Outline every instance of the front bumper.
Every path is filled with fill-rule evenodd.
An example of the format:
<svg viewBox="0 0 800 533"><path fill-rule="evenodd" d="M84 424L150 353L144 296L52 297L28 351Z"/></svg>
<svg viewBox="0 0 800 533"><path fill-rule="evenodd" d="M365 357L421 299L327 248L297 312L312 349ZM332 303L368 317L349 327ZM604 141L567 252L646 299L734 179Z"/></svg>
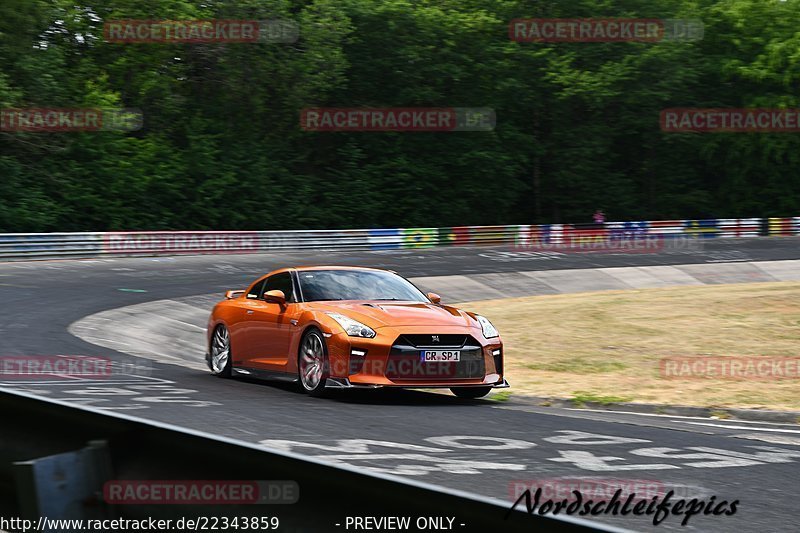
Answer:
<svg viewBox="0 0 800 533"><path fill-rule="evenodd" d="M374 389L387 387L408 388L465 388L489 386L493 388L508 388L511 386L505 378L499 382L492 384L484 385L448 383L440 384L422 384L400 385L393 384L389 385L368 384L360 383L353 383L347 378L327 378L325 386L326 389Z"/></svg>
<svg viewBox="0 0 800 533"><path fill-rule="evenodd" d="M330 365L329 388L367 388L390 387L423 388L480 387L499 387L508 386L503 374L503 346L500 338L485 339L478 328L464 327L415 326L377 328L376 337L371 339L349 337L343 333L328 333ZM460 350L460 361L443 363L420 362L421 350Z"/></svg>

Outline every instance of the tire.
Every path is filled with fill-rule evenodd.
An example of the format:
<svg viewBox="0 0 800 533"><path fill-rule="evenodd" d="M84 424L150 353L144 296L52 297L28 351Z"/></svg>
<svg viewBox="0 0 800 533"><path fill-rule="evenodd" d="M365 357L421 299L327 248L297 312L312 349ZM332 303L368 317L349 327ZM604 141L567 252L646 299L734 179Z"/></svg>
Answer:
<svg viewBox="0 0 800 533"><path fill-rule="evenodd" d="M491 391L492 387L487 386L485 387L455 387L450 389L453 394L458 397L464 399L475 399L480 398L487 395Z"/></svg>
<svg viewBox="0 0 800 533"><path fill-rule="evenodd" d="M232 363L230 337L229 333L225 325L219 324L214 331L209 348L209 358L208 365L212 373L218 377L227 378L231 376Z"/></svg>
<svg viewBox="0 0 800 533"><path fill-rule="evenodd" d="M321 397L326 395L325 383L329 374L328 352L326 343L320 331L315 327L305 333L301 341L298 356L298 375L301 386L306 393L315 397Z"/></svg>

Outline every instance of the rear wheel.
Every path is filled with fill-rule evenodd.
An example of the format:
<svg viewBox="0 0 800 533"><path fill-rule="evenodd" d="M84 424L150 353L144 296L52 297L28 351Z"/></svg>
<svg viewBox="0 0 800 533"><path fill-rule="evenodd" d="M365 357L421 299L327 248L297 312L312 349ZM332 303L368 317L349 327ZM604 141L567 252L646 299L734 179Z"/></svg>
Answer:
<svg viewBox="0 0 800 533"><path fill-rule="evenodd" d="M210 347L210 355L209 366L213 374L222 377L231 377L231 365L230 337L227 329L224 325L220 325L215 328Z"/></svg>
<svg viewBox="0 0 800 533"><path fill-rule="evenodd" d="M487 395L493 387L485 387L455 387L450 389L452 393L456 396L460 398L469 399L476 399Z"/></svg>
<svg viewBox="0 0 800 533"><path fill-rule="evenodd" d="M311 396L322 396L326 393L325 385L328 375L328 365L327 348L324 340L319 330L312 329L304 335L300 345L300 351L298 357L298 371L301 384L304 390Z"/></svg>

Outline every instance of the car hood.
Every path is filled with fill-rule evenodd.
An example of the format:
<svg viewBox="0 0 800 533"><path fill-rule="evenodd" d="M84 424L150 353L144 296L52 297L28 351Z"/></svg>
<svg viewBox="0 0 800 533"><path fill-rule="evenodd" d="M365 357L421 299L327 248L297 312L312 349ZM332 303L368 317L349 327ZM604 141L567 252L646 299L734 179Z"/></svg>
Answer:
<svg viewBox="0 0 800 533"><path fill-rule="evenodd" d="M454 307L426 303L408 302L364 301L355 301L337 302L327 301L325 302L312 302L308 304L312 308L326 312L340 313L374 328L389 326L450 326L469 327L474 326L473 319L466 313Z"/></svg>

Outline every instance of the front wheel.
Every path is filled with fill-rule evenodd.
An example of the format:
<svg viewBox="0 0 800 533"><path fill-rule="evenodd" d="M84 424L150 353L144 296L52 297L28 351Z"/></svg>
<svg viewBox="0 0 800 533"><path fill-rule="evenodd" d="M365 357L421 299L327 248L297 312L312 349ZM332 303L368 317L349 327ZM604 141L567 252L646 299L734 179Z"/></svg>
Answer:
<svg viewBox="0 0 800 533"><path fill-rule="evenodd" d="M218 325L215 330L211 340L209 366L213 374L220 377L231 377L231 362L230 337L227 328L223 325Z"/></svg>
<svg viewBox="0 0 800 533"><path fill-rule="evenodd" d="M309 395L319 397L324 395L326 391L325 386L328 375L328 369L327 348L324 340L320 332L316 329L312 329L305 334L301 342L298 357L298 371L301 384L303 388Z"/></svg>
<svg viewBox="0 0 800 533"><path fill-rule="evenodd" d="M455 387L450 389L452 393L456 396L460 398L469 399L475 399L480 398L487 395L493 387Z"/></svg>

